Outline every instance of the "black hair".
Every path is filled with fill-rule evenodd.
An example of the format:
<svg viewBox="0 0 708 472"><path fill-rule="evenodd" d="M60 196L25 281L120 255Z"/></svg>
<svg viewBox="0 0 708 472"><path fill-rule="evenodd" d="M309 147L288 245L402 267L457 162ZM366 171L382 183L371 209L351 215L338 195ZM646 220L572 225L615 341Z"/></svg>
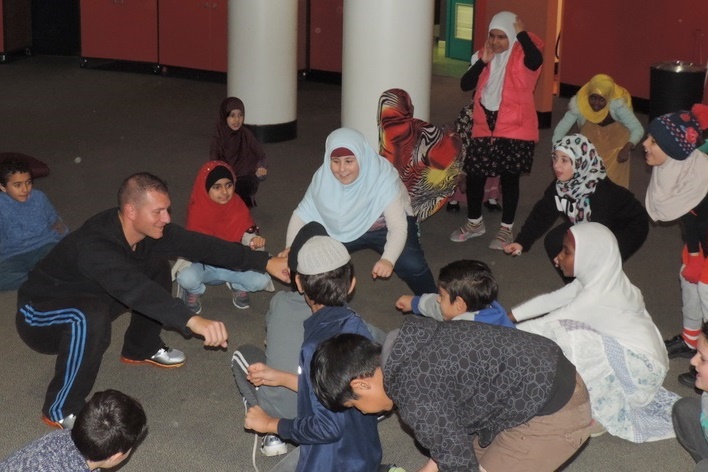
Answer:
<svg viewBox="0 0 708 472"><path fill-rule="evenodd" d="M108 459L116 453L126 453L137 445L145 436L147 432L147 419L142 406L137 400L119 391L109 389L104 391L95 393L78 414L71 432L72 439L77 448L84 458L91 461L102 461Z"/></svg>
<svg viewBox="0 0 708 472"><path fill-rule="evenodd" d="M298 275L303 293L314 303L329 306L342 306L346 304L354 274L354 268L350 261L344 265L336 269L321 274L307 275L298 273Z"/></svg>
<svg viewBox="0 0 708 472"><path fill-rule="evenodd" d="M448 292L451 304L458 296L467 304L467 311L474 312L486 308L498 298L498 284L487 264L477 260L459 260L444 266L440 271L438 279L438 286Z"/></svg>
<svg viewBox="0 0 708 472"><path fill-rule="evenodd" d="M131 175L123 181L118 191L118 204L120 208L129 203L136 204L140 203L143 199L148 191L154 191L165 194L169 194L167 183L159 177L147 172L142 172Z"/></svg>
<svg viewBox="0 0 708 472"><path fill-rule="evenodd" d="M353 379L372 377L377 368L381 367L381 345L361 335L352 333L344 333L335 336L319 344L311 360L311 385L318 400L327 408L333 411L342 411L346 409L344 403L358 398L352 389L350 384Z"/></svg>
<svg viewBox="0 0 708 472"><path fill-rule="evenodd" d="M708 321L704 321L701 326L701 334L703 334L707 341L708 339Z"/></svg>
<svg viewBox="0 0 708 472"><path fill-rule="evenodd" d="M0 185L6 186L11 175L18 173L29 173L31 177L31 169L29 165L26 160L14 158L10 158L4 160L0 162Z"/></svg>

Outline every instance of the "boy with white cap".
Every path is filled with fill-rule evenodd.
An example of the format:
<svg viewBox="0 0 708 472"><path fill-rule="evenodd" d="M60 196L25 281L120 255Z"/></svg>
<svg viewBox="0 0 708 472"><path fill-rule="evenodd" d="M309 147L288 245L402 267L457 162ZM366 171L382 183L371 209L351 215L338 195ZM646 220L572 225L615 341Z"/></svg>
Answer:
<svg viewBox="0 0 708 472"><path fill-rule="evenodd" d="M303 245L298 254L295 282L313 313L304 323L304 339L299 358L299 376L278 371L268 376L249 376L249 380L257 387L261 385L284 386L298 392L298 417L293 419L274 418L265 413L259 406L251 407L247 412L244 424L245 428L264 433L277 434L280 438L300 444L297 471L325 470L343 470L369 472L380 468L382 453L375 416L363 414L354 409L343 412L331 412L319 403L311 389L310 378L310 363L313 353L320 342L340 333L356 333L371 339L371 335L364 322L355 312L346 306L346 301L356 283L349 254L343 244L327 236L314 236Z"/></svg>

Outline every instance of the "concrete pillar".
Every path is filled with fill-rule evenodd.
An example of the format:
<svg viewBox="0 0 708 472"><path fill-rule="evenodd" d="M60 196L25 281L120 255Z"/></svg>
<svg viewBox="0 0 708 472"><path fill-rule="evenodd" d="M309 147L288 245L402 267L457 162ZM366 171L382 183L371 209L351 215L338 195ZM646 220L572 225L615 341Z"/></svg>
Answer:
<svg viewBox="0 0 708 472"><path fill-rule="evenodd" d="M342 126L354 128L362 132L374 148L378 150L377 110L378 100L382 92L390 88L401 88L408 92L415 108L415 117L428 121L430 110L434 9L434 0L344 0L343 22L342 97Z"/></svg>
<svg viewBox="0 0 708 472"><path fill-rule="evenodd" d="M297 40L298 0L229 0L227 95L242 98L246 109L246 124L261 142L276 142L294 139L297 134Z"/></svg>

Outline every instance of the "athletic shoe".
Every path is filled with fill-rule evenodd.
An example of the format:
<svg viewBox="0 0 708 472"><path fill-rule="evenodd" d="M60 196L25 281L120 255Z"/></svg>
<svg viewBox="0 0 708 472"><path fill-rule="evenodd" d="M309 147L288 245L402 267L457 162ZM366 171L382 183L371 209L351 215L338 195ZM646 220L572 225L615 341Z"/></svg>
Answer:
<svg viewBox="0 0 708 472"><path fill-rule="evenodd" d="M256 394L257 388L247 379L249 363L240 350L235 350L232 356L231 367L237 387L245 403L247 408L258 405L258 402Z"/></svg>
<svg viewBox="0 0 708 472"><path fill-rule="evenodd" d="M130 364L151 364L158 367L167 368L175 368L180 367L186 362L186 356L182 351L164 346L157 351L153 356L142 360L130 359L123 356L120 358L123 363Z"/></svg>
<svg viewBox="0 0 708 472"><path fill-rule="evenodd" d="M76 419L76 415L71 414L57 421L53 421L47 417L43 415L42 418L43 422L53 428L58 429L65 429L69 430L73 428Z"/></svg>
<svg viewBox="0 0 708 472"><path fill-rule="evenodd" d="M467 223L454 231L450 236L450 240L454 242L463 242L471 238L482 236L486 231L485 226L483 221L477 224L474 224L469 221Z"/></svg>
<svg viewBox="0 0 708 472"><path fill-rule="evenodd" d="M197 314L200 314L202 310L201 299L203 294L200 294L189 292L179 287L178 289L178 293L188 309Z"/></svg>
<svg viewBox="0 0 708 472"><path fill-rule="evenodd" d="M459 202L455 201L449 201L446 205L446 211L452 213L459 213L461 208Z"/></svg>
<svg viewBox="0 0 708 472"><path fill-rule="evenodd" d="M239 309L246 309L250 308L250 301L248 293L244 291L238 290L234 290L232 293L232 298L234 306Z"/></svg>
<svg viewBox="0 0 708 472"><path fill-rule="evenodd" d="M605 427L594 419L593 419L590 425L589 434L590 437L593 438L598 437L606 433L607 431Z"/></svg>
<svg viewBox="0 0 708 472"><path fill-rule="evenodd" d="M669 358L681 357L684 358L692 358L696 353L696 349L693 348L686 344L681 335L679 334L668 340L664 340L668 355Z"/></svg>
<svg viewBox="0 0 708 472"><path fill-rule="evenodd" d="M263 438L260 450L262 454L268 457L276 456L288 453L287 444L280 439L277 435L271 434L266 434Z"/></svg>
<svg viewBox="0 0 708 472"><path fill-rule="evenodd" d="M513 243L513 237L511 229L506 227L502 226L495 237L489 245L489 248L495 250L502 250L509 244Z"/></svg>

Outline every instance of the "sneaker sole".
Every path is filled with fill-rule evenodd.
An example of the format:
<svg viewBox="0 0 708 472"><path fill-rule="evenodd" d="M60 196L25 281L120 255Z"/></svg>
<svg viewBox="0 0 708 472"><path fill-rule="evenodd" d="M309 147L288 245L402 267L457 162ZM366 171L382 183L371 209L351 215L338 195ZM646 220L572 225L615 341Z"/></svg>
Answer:
<svg viewBox="0 0 708 472"><path fill-rule="evenodd" d="M282 455L288 453L287 445L284 443L275 447L270 447L266 448L262 447L260 449L261 454L267 457L272 457Z"/></svg>
<svg viewBox="0 0 708 472"><path fill-rule="evenodd" d="M235 302L233 302L233 305L238 309L244 310L250 308L250 304L246 305L240 305Z"/></svg>
<svg viewBox="0 0 708 472"><path fill-rule="evenodd" d="M52 428L57 429L64 429L62 425L58 422L50 420L49 418L43 415L42 414L41 420L47 425Z"/></svg>
<svg viewBox="0 0 708 472"><path fill-rule="evenodd" d="M457 237L451 236L450 239L453 242L464 242L470 239L484 235L486 233L486 229L485 231L477 232L468 235L463 238L461 236L456 238Z"/></svg>
<svg viewBox="0 0 708 472"><path fill-rule="evenodd" d="M183 366L185 362L178 363L172 364L165 364L154 361L149 359L139 360L135 360L126 358L121 355L120 360L123 363L131 365L152 365L158 367L167 369L176 368Z"/></svg>

